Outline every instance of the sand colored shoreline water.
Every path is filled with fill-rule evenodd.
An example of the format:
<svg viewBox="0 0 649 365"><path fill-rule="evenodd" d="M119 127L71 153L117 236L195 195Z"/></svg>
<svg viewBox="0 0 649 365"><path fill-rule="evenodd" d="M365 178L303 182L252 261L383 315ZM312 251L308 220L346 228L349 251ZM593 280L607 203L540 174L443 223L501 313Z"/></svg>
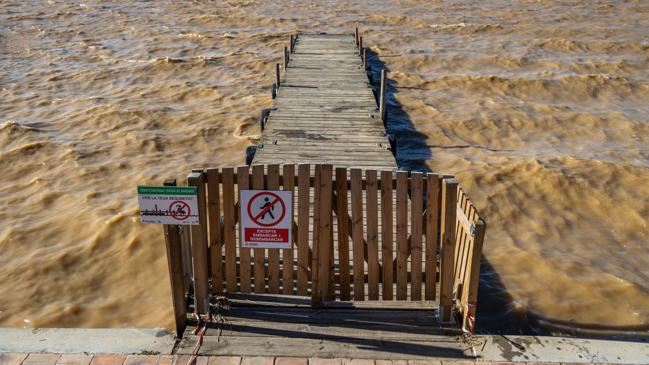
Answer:
<svg viewBox="0 0 649 365"><path fill-rule="evenodd" d="M259 110L271 105L269 88L289 33L299 30L349 32L359 25L367 43L391 72L390 128L398 137L400 166L421 167L456 175L488 221L485 255L514 301L513 310L529 309L548 317L568 321L614 325L649 324L649 228L649 120L649 5L643 2L529 1L489 1L477 2L372 1L361 5L335 1L280 3L251 2L197 3L161 2L1 2L0 7L0 229L0 327L141 327L168 326L172 315L161 228L138 223L135 185L159 183L167 177L183 178L194 167L243 165L246 147L256 143L260 133L256 122Z"/></svg>

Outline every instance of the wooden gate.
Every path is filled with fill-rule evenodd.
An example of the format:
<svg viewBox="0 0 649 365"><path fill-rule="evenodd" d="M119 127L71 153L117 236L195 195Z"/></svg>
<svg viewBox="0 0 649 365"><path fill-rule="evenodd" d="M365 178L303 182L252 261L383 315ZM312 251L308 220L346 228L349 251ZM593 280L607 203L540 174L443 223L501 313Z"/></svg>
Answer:
<svg viewBox="0 0 649 365"><path fill-rule="evenodd" d="M313 307L327 306L339 301L413 301L439 310L441 321L450 322L455 308L465 329L473 330L481 252L485 226L474 207L452 177L430 173L334 168L328 164L316 165L277 165L195 170L188 176L187 185L198 187L200 224L183 231L178 226L165 226L166 239L177 331L180 336L184 329L187 313L186 296L192 286L196 311L206 314L211 294L245 293L310 296ZM239 244L239 191L247 189L289 190L294 194L293 249L242 249Z"/></svg>

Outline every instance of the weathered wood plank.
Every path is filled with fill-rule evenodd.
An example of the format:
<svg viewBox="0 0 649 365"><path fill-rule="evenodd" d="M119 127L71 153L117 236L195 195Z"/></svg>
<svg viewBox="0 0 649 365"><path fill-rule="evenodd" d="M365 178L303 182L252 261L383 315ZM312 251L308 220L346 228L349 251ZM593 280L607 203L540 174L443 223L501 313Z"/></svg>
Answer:
<svg viewBox="0 0 649 365"><path fill-rule="evenodd" d="M377 186L377 174L376 170L366 170L366 177L367 186L366 195L367 228L366 232L367 236L368 255L367 259L368 263L368 300L379 300L379 266L378 243L378 209Z"/></svg>
<svg viewBox="0 0 649 365"><path fill-rule="evenodd" d="M268 249L268 287L269 293L278 293L279 291L280 274L279 259L279 249ZM270 190L279 190L280 185L279 182L279 165L275 164L267 165L267 188Z"/></svg>
<svg viewBox="0 0 649 365"><path fill-rule="evenodd" d="M291 248L282 250L282 292L285 294L293 294L294 290L294 272L293 268L294 256L294 249L293 242L291 242L292 246ZM294 187L295 165L284 165L282 174L284 178L283 181L283 190L290 191L294 196ZM290 210L294 213L295 205L295 199L293 199L293 205ZM294 230L293 235L298 234ZM295 242L295 236L293 240Z"/></svg>
<svg viewBox="0 0 649 365"><path fill-rule="evenodd" d="M336 171L337 223L338 232L338 257L340 276L340 299L344 301L350 300L350 296L349 241L349 228L348 223L349 215L348 211L347 186L347 168L337 168Z"/></svg>
<svg viewBox="0 0 649 365"><path fill-rule="evenodd" d="M351 187L352 221L353 243L353 257L354 291L354 300L360 301L364 300L364 249L363 226L362 192L361 188L362 170L358 169L350 169Z"/></svg>
<svg viewBox="0 0 649 365"><path fill-rule="evenodd" d="M299 295L306 295L308 287L308 270L309 266L308 259L309 244L308 240L309 226L310 179L310 165L301 163L298 167L298 210L298 238L297 242L298 248L298 272L297 270L298 286L297 291Z"/></svg>
<svg viewBox="0 0 649 365"><path fill-rule="evenodd" d="M426 241L425 264L426 275L425 282L425 300L436 300L437 245L438 243L439 196L440 192L439 177L437 174L429 173L426 180Z"/></svg>
<svg viewBox="0 0 649 365"><path fill-rule="evenodd" d="M223 168L222 172L223 182L223 197L224 225L225 259L226 288L228 292L235 292L237 288L236 261L235 220L235 214L234 168Z"/></svg>
<svg viewBox="0 0 649 365"><path fill-rule="evenodd" d="M411 270L411 300L421 300L421 287L422 259L422 240L423 230L422 226L423 200L423 174L419 172L413 172L411 175L411 227L411 258L410 262Z"/></svg>
<svg viewBox="0 0 649 365"><path fill-rule="evenodd" d="M218 169L212 168L206 170L207 181L209 228L210 244L211 266L212 292L221 293L223 290L223 245L221 228L220 213L221 208L220 197L220 186L219 173Z"/></svg>
<svg viewBox="0 0 649 365"><path fill-rule="evenodd" d="M239 274L240 289L242 293L248 293L251 291L250 252L250 248L242 248L243 236L241 233L239 236L240 267ZM250 178L249 175L249 166L241 166L237 168L237 178L239 202L241 201L241 190L245 190L249 189Z"/></svg>
<svg viewBox="0 0 649 365"><path fill-rule="evenodd" d="M254 248L254 293L265 293L265 255L265 249L259 248ZM252 185L253 189L258 190L264 189L264 178L265 170L263 165L257 165L252 167L253 174Z"/></svg>
<svg viewBox="0 0 649 365"><path fill-rule="evenodd" d="M392 171L382 171L381 176L381 197L382 219L382 300L392 300L393 296L393 244L393 204Z"/></svg>
<svg viewBox="0 0 649 365"><path fill-rule="evenodd" d="M396 280L397 284L397 300L407 300L407 231L408 209L408 173L405 171L397 171L396 213L396 236L397 240L396 244L397 250Z"/></svg>

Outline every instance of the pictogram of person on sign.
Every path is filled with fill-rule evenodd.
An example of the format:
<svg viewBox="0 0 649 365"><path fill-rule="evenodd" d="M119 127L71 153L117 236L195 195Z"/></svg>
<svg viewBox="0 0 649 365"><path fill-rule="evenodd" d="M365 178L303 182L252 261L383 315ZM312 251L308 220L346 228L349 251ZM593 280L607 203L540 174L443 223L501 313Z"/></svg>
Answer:
<svg viewBox="0 0 649 365"><path fill-rule="evenodd" d="M269 206L271 207L262 214L261 218L262 220L265 218L266 214L269 214L272 220L273 219L274 221L275 218L272 212L275 209L274 204L271 203L269 197L265 197L264 200L265 203L259 208L262 210L262 211L268 207Z"/></svg>

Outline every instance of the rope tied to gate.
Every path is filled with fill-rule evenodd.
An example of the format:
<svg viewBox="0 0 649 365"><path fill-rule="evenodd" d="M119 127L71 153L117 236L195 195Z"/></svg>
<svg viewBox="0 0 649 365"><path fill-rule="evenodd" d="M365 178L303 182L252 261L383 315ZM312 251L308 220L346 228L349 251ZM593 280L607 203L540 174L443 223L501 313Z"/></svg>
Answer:
<svg viewBox="0 0 649 365"><path fill-rule="evenodd" d="M197 322L196 326L192 332L193 336L198 334L198 338L196 343L192 350L192 353L188 361L187 365L194 365L204 340L204 337L209 323L216 323L218 331L217 342L220 341L222 330L221 325L225 323L226 321L224 313L230 310L230 304L227 298L222 296L216 298L215 303L209 306L207 315L202 316L199 312L194 312L193 315Z"/></svg>
<svg viewBox="0 0 649 365"><path fill-rule="evenodd" d="M192 334L196 335L198 332L198 339L193 349L192 348L192 353L188 361L187 365L194 365L204 338L209 320L209 312L205 320L204 320L200 314L196 312L192 313L198 322L193 331Z"/></svg>
<svg viewBox="0 0 649 365"><path fill-rule="evenodd" d="M465 308L466 312L465 311L468 324L468 330L473 336L475 333L475 319L474 315L471 314L470 307L475 308L477 304L475 301L471 301L466 304ZM463 331L466 331L465 327L464 329L463 327Z"/></svg>

